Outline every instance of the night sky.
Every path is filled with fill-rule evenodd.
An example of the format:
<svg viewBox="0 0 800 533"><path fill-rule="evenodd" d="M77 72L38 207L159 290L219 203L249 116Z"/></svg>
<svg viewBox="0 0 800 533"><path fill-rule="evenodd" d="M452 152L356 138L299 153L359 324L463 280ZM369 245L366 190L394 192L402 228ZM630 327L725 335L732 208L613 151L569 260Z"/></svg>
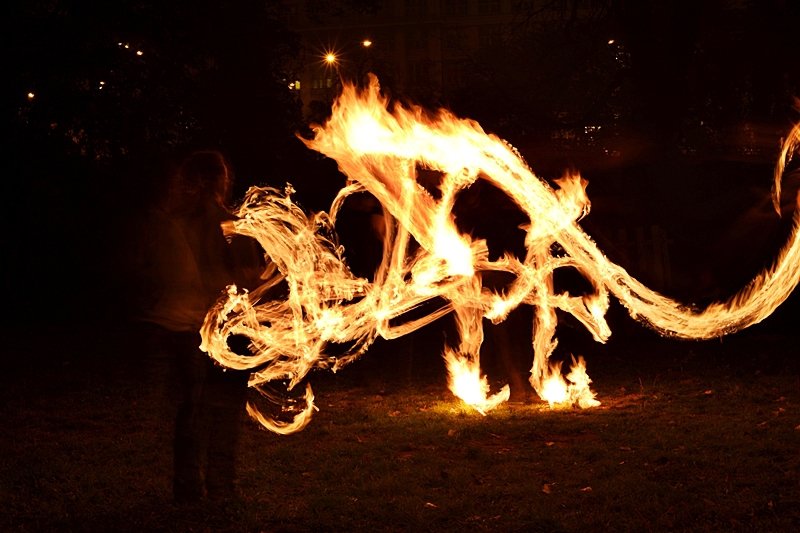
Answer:
<svg viewBox="0 0 800 533"><path fill-rule="evenodd" d="M786 179L782 220L769 212L770 179L781 138L799 118L796 96L800 95L800 62L796 51L797 3L775 2L607 2L591 24L566 20L538 33L517 35L512 52L489 49L474 57L467 86L435 99L395 92L396 99L450 108L513 143L536 172L549 180L574 167L588 179L593 211L583 225L609 256L658 289L696 304L731 295L774 257L787 232L796 179ZM134 273L126 271L126 236L159 189L167 159L195 147L219 147L232 156L240 195L248 185L293 183L308 209L323 209L343 180L332 163L303 147L294 134L307 134L307 123L284 83L309 55L299 53L303 40L284 25L279 3L242 2L228 9L214 3L125 2L99 6L67 2L12 2L6 10L9 42L3 107L11 135L4 159L8 199L3 287L19 306L14 318L24 325L43 313L50 322L87 314L101 319L125 315L125 292L132 290ZM659 236L669 249L670 276L632 253L638 234ZM363 14L381 2L343 2L344 10L330 21L346 29L349 13Z"/></svg>

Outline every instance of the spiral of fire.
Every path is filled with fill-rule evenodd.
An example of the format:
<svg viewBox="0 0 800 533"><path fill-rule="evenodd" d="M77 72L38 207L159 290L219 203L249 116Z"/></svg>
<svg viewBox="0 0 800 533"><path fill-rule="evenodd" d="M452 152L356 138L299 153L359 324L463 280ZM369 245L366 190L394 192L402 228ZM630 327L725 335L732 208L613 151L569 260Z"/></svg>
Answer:
<svg viewBox="0 0 800 533"><path fill-rule="evenodd" d="M649 289L607 258L578 223L590 211L583 178L572 172L552 186L534 174L517 151L502 139L487 133L473 120L459 118L444 109L431 116L416 106L389 105L375 77L365 89L345 85L326 124L315 127L307 146L335 160L349 182L335 197L328 212L307 214L291 200L292 189L251 188L237 213L239 218L228 230L257 240L271 262L260 287L250 293L232 286L209 312L202 329L203 349L222 366L251 372L250 385L258 390L269 382L284 381L291 390L315 368L339 369L361 356L378 337L394 340L451 313L459 333L458 347L443 349L453 393L483 414L509 398L508 386L490 396L486 377L481 374L479 353L483 337L483 317L498 324L520 305L533 306L533 360L529 379L536 393L551 405L562 403L587 407L598 404L581 358L565 377L549 360L556 346L556 310L571 314L601 343L612 334L605 317L612 294L633 317L667 336L704 340L729 334L765 319L791 294L800 279L800 218L796 209L791 235L773 264L731 299L698 310ZM508 254L490 261L486 242L458 231L452 211L458 194L480 179L488 181L506 194L527 217L524 260ZM364 190L374 195L384 210L383 256L372 280L355 276L349 269L335 231L336 218L346 198ZM248 406L250 414L271 431L291 434L307 425L314 409L312 388L307 387L301 412L288 422L277 421ZM594 287L591 293L578 296L553 291L553 272L562 267L575 268ZM785 139L775 171L774 194L777 203L783 173L800 148L800 123ZM480 281L486 272L510 273L514 280L501 293L490 290ZM419 183L420 168L432 169L442 176L435 196ZM235 354L227 345L232 334L249 338L251 354ZM423 317L405 318L424 304L432 310ZM286 296L270 299L271 289L284 283Z"/></svg>

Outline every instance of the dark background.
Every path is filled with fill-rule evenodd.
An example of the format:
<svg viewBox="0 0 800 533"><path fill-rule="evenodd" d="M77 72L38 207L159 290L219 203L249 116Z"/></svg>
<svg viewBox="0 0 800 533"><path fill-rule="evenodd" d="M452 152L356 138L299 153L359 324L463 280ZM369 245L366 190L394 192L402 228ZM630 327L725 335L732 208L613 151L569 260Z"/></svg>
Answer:
<svg viewBox="0 0 800 533"><path fill-rule="evenodd" d="M130 322L137 277L130 246L145 211L161 191L170 161L194 148L219 148L235 166L238 198L249 185L294 185L303 208L325 209L344 180L333 163L306 149L295 136L309 131L301 106L286 84L301 60L301 36L288 29L282 3L265 1L139 0L106 1L6 0L1 10L3 49L2 256L3 332L0 374L0 523L15 531L162 531L497 530L796 531L800 518L797 326L798 291L763 323L722 339L699 342L667 340L634 321L613 301L608 317L613 334L608 344L597 344L572 317L559 316L557 360L582 353L603 406L596 410L548 410L542 402L499 409L499 416L479 417L447 395L441 350L446 324L436 323L419 334L383 343L344 371L311 375L320 410L302 434L281 438L246 424L239 456L244 507L232 511L205 504L187 509L169 505L171 413L165 390L175 391L167 360L147 348ZM800 2L790 0L714 1L536 0L505 44L472 57L462 90L441 94L393 83L390 65L374 64L384 87L396 99L450 108L517 146L535 172L549 181L573 166L588 180L592 211L581 223L606 254L647 285L684 302L700 305L732 296L775 258L790 229L799 179L796 171L785 177L781 218L771 208L771 179L781 139L800 118L800 62L797 42ZM530 367L530 309L521 309L508 322L518 370L484 357L493 392ZM381 0L319 0L321 21L342 27L380 7ZM359 256L359 224L344 223L339 229L353 265L369 265ZM502 247L507 230L480 212L476 224ZM582 281L560 272L558 283L579 291ZM576 7L590 5L595 17L574 17ZM555 9L560 15L546 25L534 24ZM490 350L503 341L486 330Z"/></svg>
<svg viewBox="0 0 800 533"><path fill-rule="evenodd" d="M5 193L2 289L9 304L5 323L12 334L84 322L111 324L128 319L127 295L135 289L135 272L128 271L127 240L144 208L158 194L168 160L195 147L218 147L230 157L236 171L238 196L250 185L295 185L302 206L322 210L344 180L331 162L306 149L295 136L309 132L298 101L286 87L299 51L299 36L286 27L281 3L245 0L226 5L218 2L123 0L117 2L11 1L4 4L3 123L8 127L3 162ZM797 176L785 180L782 219L770 211L771 174L781 138L799 118L800 64L796 42L800 4L789 1L609 1L601 3L594 20L576 20L568 15L577 2L563 2L566 15L543 30L517 32L512 49L487 49L473 60L466 89L431 99L413 88L392 97L416 101L433 109L441 105L476 120L517 147L536 173L550 180L572 166L588 178L593 210L583 225L609 256L652 287L689 303L702 304L732 295L773 259L788 233ZM380 1L338 1L337 21L377 8ZM764 327L787 330L797 309L796 295ZM637 246L637 230L647 246L667 246L669 258L656 265Z"/></svg>

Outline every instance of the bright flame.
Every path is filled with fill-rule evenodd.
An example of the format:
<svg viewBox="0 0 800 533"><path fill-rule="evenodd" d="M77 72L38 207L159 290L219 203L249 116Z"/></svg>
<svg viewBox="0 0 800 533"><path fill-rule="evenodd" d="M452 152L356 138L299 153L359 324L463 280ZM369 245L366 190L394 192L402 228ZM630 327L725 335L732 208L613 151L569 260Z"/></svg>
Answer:
<svg viewBox="0 0 800 533"><path fill-rule="evenodd" d="M508 398L508 386L490 397L486 377L481 375L479 353L483 339L482 318L498 323L522 303L534 307L532 346L535 352L529 380L539 396L551 405L598 406L582 358L578 358L565 378L549 358L556 347L556 309L573 315L602 343L612 334L604 317L613 294L633 316L666 336L705 340L731 333L763 320L792 293L800 278L800 241L797 214L792 235L775 263L732 298L698 311L650 290L606 258L577 222L590 211L584 182L578 174L568 174L553 187L536 176L513 148L469 119L460 119L443 109L431 117L417 107L389 106L374 77L365 91L346 84L326 124L314 127L314 138L304 143L336 161L350 182L333 200L330 211L307 215L292 202L290 186L284 193L270 188L251 188L238 212L239 219L228 230L257 239L272 263L262 286L248 294L232 287L208 314L202 330L203 348L223 366L250 371L253 388L274 380L288 380L289 390L301 382L313 368L331 368L335 371L361 356L378 336L389 340L412 332L449 313L455 318L459 347L444 351L452 392L483 414ZM507 256L490 262L486 242L458 232L452 212L459 193L483 178L504 192L527 217L525 260ZM372 280L355 277L348 268L334 232L335 219L347 196L366 190L381 202L385 213L383 258ZM580 296L554 292L553 273L562 266L576 269L594 286L594 293ZM279 425L251 410L251 414L271 430L285 433L302 429L313 411L313 396L308 388L305 408L291 424ZM481 273L495 271L511 274L515 280L500 295L481 285ZM800 125L793 129L781 155L775 187L777 194L783 168L799 147ZM226 343L230 334L249 337L252 355L233 354ZM437 195L430 193L418 180L419 167L440 173ZM408 312L426 303L437 305L428 315L408 320ZM269 290L284 281L289 294L279 299L268 298Z"/></svg>
<svg viewBox="0 0 800 533"><path fill-rule="evenodd" d="M558 404L566 403L569 399L568 386L560 371L560 364L553 369L551 374L543 380L540 396L543 400L547 401L551 408Z"/></svg>
<svg viewBox="0 0 800 533"><path fill-rule="evenodd" d="M601 403L595 398L596 394L589 387L591 380L586 372L585 360L579 356L577 360L573 357L570 371L565 378L561 375L560 364L550 366L550 375L544 379L540 396L543 400L547 401L551 408L557 405L566 406L576 406L582 408L596 407Z"/></svg>
<svg viewBox="0 0 800 533"><path fill-rule="evenodd" d="M454 351L447 349L444 355L449 375L449 387L455 395L484 415L501 403L508 400L510 396L510 389L507 384L496 394L489 396L489 384L486 376L481 375L479 361L457 355Z"/></svg>

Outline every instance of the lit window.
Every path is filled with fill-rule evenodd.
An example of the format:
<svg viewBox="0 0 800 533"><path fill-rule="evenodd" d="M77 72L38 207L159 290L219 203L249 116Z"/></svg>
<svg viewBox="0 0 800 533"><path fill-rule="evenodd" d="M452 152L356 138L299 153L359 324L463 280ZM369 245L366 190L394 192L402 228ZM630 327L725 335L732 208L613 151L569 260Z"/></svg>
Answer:
<svg viewBox="0 0 800 533"><path fill-rule="evenodd" d="M314 78L312 81L312 89L331 89L334 85L334 79L329 77L322 78ZM296 88L299 89L299 82L294 82L297 83Z"/></svg>

